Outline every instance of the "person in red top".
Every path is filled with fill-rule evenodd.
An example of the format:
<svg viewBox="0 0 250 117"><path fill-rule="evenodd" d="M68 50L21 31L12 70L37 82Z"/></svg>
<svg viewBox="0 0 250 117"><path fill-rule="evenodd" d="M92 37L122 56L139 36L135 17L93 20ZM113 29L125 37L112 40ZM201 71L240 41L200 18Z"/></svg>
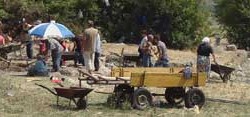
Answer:
<svg viewBox="0 0 250 117"><path fill-rule="evenodd" d="M2 30L0 30L0 45L5 45L5 39L3 35Z"/></svg>
<svg viewBox="0 0 250 117"><path fill-rule="evenodd" d="M47 52L46 44L46 40L41 40L40 44L39 42L40 50L39 49L40 53L40 54L45 55L47 55L46 50Z"/></svg>

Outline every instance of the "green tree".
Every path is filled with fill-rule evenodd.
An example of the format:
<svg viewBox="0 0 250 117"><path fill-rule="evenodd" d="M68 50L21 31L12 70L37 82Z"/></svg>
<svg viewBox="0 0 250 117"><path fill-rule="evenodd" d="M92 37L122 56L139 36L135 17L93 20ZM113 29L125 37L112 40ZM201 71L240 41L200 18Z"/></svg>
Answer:
<svg viewBox="0 0 250 117"><path fill-rule="evenodd" d="M238 47L243 48L249 47L250 45L250 1L248 0L220 0L216 1L216 13L218 20L223 26L227 33L226 35L230 43L234 43L238 45Z"/></svg>

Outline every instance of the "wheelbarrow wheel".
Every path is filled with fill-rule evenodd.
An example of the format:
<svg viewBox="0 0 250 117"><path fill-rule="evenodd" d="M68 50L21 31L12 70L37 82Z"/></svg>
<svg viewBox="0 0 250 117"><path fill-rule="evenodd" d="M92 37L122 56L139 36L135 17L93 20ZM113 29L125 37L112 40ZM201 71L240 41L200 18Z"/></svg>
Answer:
<svg viewBox="0 0 250 117"><path fill-rule="evenodd" d="M86 109L87 105L87 101L85 99L81 99L81 98L77 101L76 105L78 109Z"/></svg>
<svg viewBox="0 0 250 117"><path fill-rule="evenodd" d="M185 101L185 106L188 108L192 108L196 105L200 108L204 105L205 101L205 96L203 92L201 90L193 88L194 89L190 89L186 92Z"/></svg>
<svg viewBox="0 0 250 117"><path fill-rule="evenodd" d="M177 105L183 102L185 95L185 88L181 87L173 87L171 88L166 88L165 93L165 98L167 102L171 105Z"/></svg>
<svg viewBox="0 0 250 117"><path fill-rule="evenodd" d="M133 95L133 107L140 110L143 110L147 108L152 105L152 97L151 93L147 90L143 88L140 88L136 90L135 91Z"/></svg>

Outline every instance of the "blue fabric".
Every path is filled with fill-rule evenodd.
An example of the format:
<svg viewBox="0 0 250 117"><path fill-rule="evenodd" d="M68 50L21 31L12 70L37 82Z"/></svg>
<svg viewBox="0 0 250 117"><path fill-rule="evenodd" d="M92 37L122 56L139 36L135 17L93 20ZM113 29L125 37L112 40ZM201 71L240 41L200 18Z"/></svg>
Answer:
<svg viewBox="0 0 250 117"><path fill-rule="evenodd" d="M66 38L75 37L75 36L68 28L61 24L57 23L42 23L42 24L35 26L33 29L29 30L29 34L32 35L34 35L40 37L44 37L44 33L45 33L49 25L55 25L60 31L62 35L62 38Z"/></svg>
<svg viewBox="0 0 250 117"><path fill-rule="evenodd" d="M163 58L159 60L155 63L155 67L169 67L169 65L168 61L169 63L168 59L164 58Z"/></svg>
<svg viewBox="0 0 250 117"><path fill-rule="evenodd" d="M76 51L75 54L75 61L74 59L75 63L76 66L78 62L79 63L83 65L84 66L85 66L84 61L84 60L83 56L81 52Z"/></svg>
<svg viewBox="0 0 250 117"><path fill-rule="evenodd" d="M151 61L151 56L148 54L144 54L143 53L142 58L143 67L151 67L152 66Z"/></svg>
<svg viewBox="0 0 250 117"><path fill-rule="evenodd" d="M34 66L29 69L28 74L30 76L48 76L49 75L47 67L44 60L37 60Z"/></svg>

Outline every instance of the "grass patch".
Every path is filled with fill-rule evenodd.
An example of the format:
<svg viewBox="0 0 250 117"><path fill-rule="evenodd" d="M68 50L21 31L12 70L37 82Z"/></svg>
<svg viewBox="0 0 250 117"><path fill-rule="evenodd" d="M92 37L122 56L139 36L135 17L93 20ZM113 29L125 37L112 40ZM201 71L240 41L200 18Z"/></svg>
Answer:
<svg viewBox="0 0 250 117"><path fill-rule="evenodd" d="M199 114L191 110L184 109L183 105L178 107L170 107L164 104L158 107L153 107L142 111L129 108L126 107L121 109L116 109L108 107L106 103L108 95L104 94L99 94L91 92L88 97L88 106L86 110L79 110L75 109L76 106L72 103L70 107L68 106L69 100L61 97L59 103L60 107L56 105L56 96L41 88L33 84L36 83L43 84L51 88L56 86L49 81L48 78L44 78L40 81L35 81L27 82L26 77L24 76L13 76L4 74L0 76L0 102L1 100L0 109L0 115L4 117L10 117L14 116L23 117L34 117L32 116L41 117L47 116L60 117L65 117L72 116L76 117L91 116L97 117L101 116L108 117L112 116L133 117L138 117L143 116L152 117L177 116L175 117L184 116L212 116L210 117L219 116L250 116L250 101L249 99L250 95L249 93L250 85L248 84L235 83L231 85L227 85L220 83L210 83L206 85L208 86L202 88L207 98L206 103L202 109L201 109ZM163 92L164 90L160 90L153 88L149 88L150 90L158 92ZM165 101L163 97L157 97L157 100Z"/></svg>

